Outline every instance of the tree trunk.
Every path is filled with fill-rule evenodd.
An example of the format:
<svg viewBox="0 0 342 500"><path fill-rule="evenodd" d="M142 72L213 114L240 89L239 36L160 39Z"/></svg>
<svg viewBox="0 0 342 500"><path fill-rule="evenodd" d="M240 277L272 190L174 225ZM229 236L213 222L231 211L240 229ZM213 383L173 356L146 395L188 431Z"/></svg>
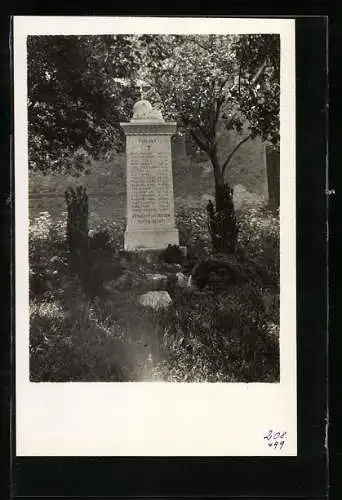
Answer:
<svg viewBox="0 0 342 500"><path fill-rule="evenodd" d="M214 172L215 184L215 208L211 206L207 207L209 223L209 229L212 241L213 247L216 252L229 253L234 253L236 249L237 243L238 230L233 201L233 191L228 184L224 182L224 178L216 153L213 153L211 157Z"/></svg>

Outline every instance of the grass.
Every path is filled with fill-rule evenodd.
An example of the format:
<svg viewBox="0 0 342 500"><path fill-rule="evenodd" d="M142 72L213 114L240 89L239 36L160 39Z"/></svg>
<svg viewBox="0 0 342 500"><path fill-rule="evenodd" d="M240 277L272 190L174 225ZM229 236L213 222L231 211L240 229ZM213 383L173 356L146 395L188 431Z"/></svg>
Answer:
<svg viewBox="0 0 342 500"><path fill-rule="evenodd" d="M64 281L63 296L53 293L41 299L34 298L31 302L31 381L132 381L150 380L183 381L270 382L278 380L278 338L270 333L268 324L260 311L255 311L247 305L243 289L235 290L233 296L197 292L173 295L173 304L166 311L154 311L141 307L132 288L117 291L108 302L95 301L91 303L83 295L76 280Z"/></svg>
<svg viewBox="0 0 342 500"><path fill-rule="evenodd" d="M54 217L46 213L32 219L30 230L31 313L30 318L30 372L32 381L136 381L151 380L198 382L275 382L279 380L279 332L277 327L279 315L278 290L270 290L272 307L264 308L265 289L247 284L238 284L219 293L208 290L184 290L172 285L168 289L173 301L169 309L156 311L142 307L137 300L142 291L141 278L147 273L167 273L170 267L136 256L130 263L129 274L134 280L118 280L112 284L110 300L87 300L78 280L69 268L64 238L65 220L58 217L58 209ZM266 214L253 214L244 215L242 238L246 247L260 259L260 263L265 269L276 263L269 261L271 255L275 255L273 246L270 253L258 251L269 247L267 236L272 242L277 241L277 227L275 221ZM193 258L197 259L211 253L203 210L183 208L176 214L182 242L187 245ZM91 230L110 229L113 248L121 247L124 224L109 217L108 206L95 205L90 218Z"/></svg>

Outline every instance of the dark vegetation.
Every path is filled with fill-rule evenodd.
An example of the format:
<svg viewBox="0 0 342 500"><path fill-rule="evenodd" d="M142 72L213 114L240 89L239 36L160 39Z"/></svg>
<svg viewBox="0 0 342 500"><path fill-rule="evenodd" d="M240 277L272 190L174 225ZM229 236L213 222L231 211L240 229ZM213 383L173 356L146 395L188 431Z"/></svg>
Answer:
<svg viewBox="0 0 342 500"><path fill-rule="evenodd" d="M178 212L177 219L182 244L187 246L187 256L177 247L170 247L158 257L150 259L140 254L121 252L111 229L94 231L88 238L87 250L88 264L84 269L74 266L64 231L71 223L60 226L44 214L31 224L30 257L31 319L30 323L31 381L118 381L137 380L196 381L279 381L279 252L277 248L279 237L277 218L268 213L239 213L240 244L245 244L233 254L212 253L204 210L190 212L188 208ZM138 303L138 296L148 290L146 275L150 273L160 273L167 276L166 288L173 301L167 310L154 310L145 308ZM175 277L180 271L192 280L191 288L178 286ZM85 279L82 275L86 268Z"/></svg>

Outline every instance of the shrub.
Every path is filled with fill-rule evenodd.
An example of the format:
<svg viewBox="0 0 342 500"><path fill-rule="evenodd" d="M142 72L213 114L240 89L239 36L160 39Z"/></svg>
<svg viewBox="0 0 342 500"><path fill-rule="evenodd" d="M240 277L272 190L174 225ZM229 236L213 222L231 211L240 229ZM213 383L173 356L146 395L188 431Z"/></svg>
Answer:
<svg viewBox="0 0 342 500"><path fill-rule="evenodd" d="M249 281L252 282L256 277L255 273L249 267L247 263L241 263L235 255L220 254L216 254L205 259L200 260L192 270L192 283L201 289L207 286L215 290L226 290L237 283L242 284Z"/></svg>
<svg viewBox="0 0 342 500"><path fill-rule="evenodd" d="M228 184L216 186L216 208L210 200L207 206L207 211L209 223L209 230L213 247L216 252L227 253L234 253L236 249L238 233L238 228L235 213L233 199L233 191Z"/></svg>
<svg viewBox="0 0 342 500"><path fill-rule="evenodd" d="M181 207L176 214L176 221L179 232L179 236L180 244L187 247L189 256L195 255L199 257L209 255L212 249L208 228L208 217L205 209L201 208L194 208L190 209Z"/></svg>
<svg viewBox="0 0 342 500"><path fill-rule="evenodd" d="M80 186L77 189L71 188L65 191L65 196L68 214L66 236L69 250L73 261L75 265L79 263L80 258L86 254L89 245L88 236L89 229L88 224L88 215L89 211L88 202L88 196L84 187Z"/></svg>
<svg viewBox="0 0 342 500"><path fill-rule="evenodd" d="M92 239L96 234L103 233L108 235L108 244L112 248L118 251L123 249L124 244L125 220L113 220L113 218L101 216L97 213L93 211L89 215L89 235Z"/></svg>
<svg viewBox="0 0 342 500"><path fill-rule="evenodd" d="M168 245L168 247L163 251L161 253L159 257L159 260L163 261L169 264L180 264L183 262L184 258L183 254L179 246L175 245Z"/></svg>
<svg viewBox="0 0 342 500"><path fill-rule="evenodd" d="M241 213L238 218L239 228L239 245L243 250L247 257L254 260L264 272L265 281L268 281L279 287L280 263L280 231L279 214L275 215L265 207L258 208L251 208Z"/></svg>
<svg viewBox="0 0 342 500"><path fill-rule="evenodd" d="M108 230L101 230L103 231L98 231L92 234L90 238L89 244L91 249L110 249L111 247L111 236Z"/></svg>

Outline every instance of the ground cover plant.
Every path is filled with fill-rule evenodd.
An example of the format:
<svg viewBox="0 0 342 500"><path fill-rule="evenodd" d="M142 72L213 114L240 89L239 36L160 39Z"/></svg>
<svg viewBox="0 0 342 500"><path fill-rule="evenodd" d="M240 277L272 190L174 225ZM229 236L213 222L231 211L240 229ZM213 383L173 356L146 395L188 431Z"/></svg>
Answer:
<svg viewBox="0 0 342 500"><path fill-rule="evenodd" d="M120 276L106 284L107 296L90 298L83 290L81 282L70 266L66 238L66 212L56 218L46 211L31 219L30 228L30 370L32 381L143 381L274 382L279 380L279 219L264 208L246 210L238 214L240 246L241 250L233 260L232 266L250 272L248 281L240 279L233 283L219 272L210 274L204 287L196 285L196 264L213 258L205 208L190 209L186 206L177 210L177 222L181 243L188 247L188 254L183 263L175 264L134 254L127 260ZM142 306L137 299L148 287L146 276L155 273L168 276L167 289L173 302L166 310L155 310ZM89 219L91 238L105 233L114 262L121 262L124 222L104 220L91 213ZM188 279L193 273L193 287L182 287L170 278L180 272Z"/></svg>

